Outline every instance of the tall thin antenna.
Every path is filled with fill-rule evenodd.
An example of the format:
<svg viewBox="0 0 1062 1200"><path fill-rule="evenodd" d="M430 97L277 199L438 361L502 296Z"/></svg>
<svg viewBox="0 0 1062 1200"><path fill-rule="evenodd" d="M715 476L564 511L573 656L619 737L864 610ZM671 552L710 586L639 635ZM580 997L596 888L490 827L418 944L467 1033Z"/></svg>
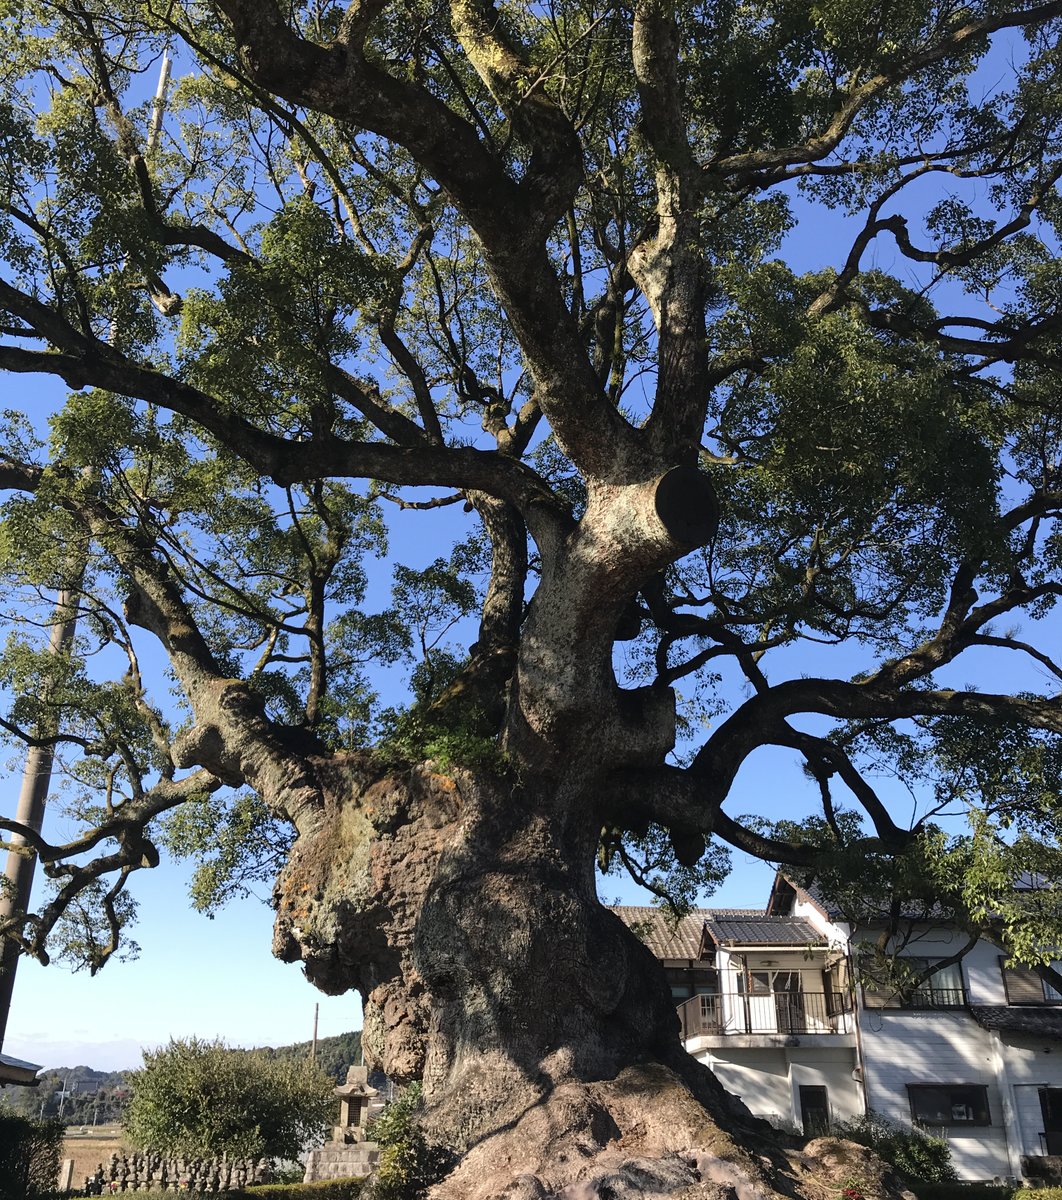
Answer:
<svg viewBox="0 0 1062 1200"><path fill-rule="evenodd" d="M158 84L153 103L152 114L146 146L146 151L149 156L156 150L158 144L166 102L171 63L168 48L163 53Z"/></svg>

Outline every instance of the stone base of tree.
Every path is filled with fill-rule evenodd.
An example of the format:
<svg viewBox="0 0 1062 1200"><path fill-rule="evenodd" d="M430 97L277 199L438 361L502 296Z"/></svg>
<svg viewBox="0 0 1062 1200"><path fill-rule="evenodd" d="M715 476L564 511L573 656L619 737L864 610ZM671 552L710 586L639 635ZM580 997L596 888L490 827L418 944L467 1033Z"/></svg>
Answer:
<svg viewBox="0 0 1062 1200"><path fill-rule="evenodd" d="M379 1146L371 1141L345 1144L331 1143L310 1152L307 1159L304 1183L324 1181L368 1175L379 1161Z"/></svg>

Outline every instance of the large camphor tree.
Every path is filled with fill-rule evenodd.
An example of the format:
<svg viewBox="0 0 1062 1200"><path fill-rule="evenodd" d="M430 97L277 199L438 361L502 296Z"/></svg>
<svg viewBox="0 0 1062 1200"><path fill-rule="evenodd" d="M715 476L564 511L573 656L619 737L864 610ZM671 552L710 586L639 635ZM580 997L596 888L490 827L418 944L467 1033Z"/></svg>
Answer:
<svg viewBox="0 0 1062 1200"><path fill-rule="evenodd" d="M196 899L209 906L256 872L277 871L275 954L301 962L314 985L365 997L365 1058L397 1079L424 1078L424 1131L458 1156L438 1196L543 1196L584 1177L603 1195L624 1194L612 1168L633 1157L624 1186L682 1190L697 1176L683 1149L738 1159L715 1177L768 1191L767 1168L735 1149L749 1118L681 1048L670 994L653 956L596 898L594 865L627 870L682 903L721 873L725 846L826 880L838 895L920 895L1036 962L1058 943L1060 700L1049 613L1062 588L1060 439L1062 4L970 0L646 0L251 2L28 0L0 5L0 363L19 408L47 376L59 401L48 431L9 412L2 436L5 730L14 743L53 747L67 775L67 842L0 821L30 843L53 887L5 932L39 960L63 951L97 968L118 946L133 872L158 863L160 841L201 857ZM806 771L822 810L800 821L741 815L730 796L744 763L769 746ZM77 640L50 653L47 625L77 615ZM163 48L174 62L169 92L151 101ZM1011 889L1019 869L1035 871L1040 889ZM406 698L389 682L412 666ZM406 531L421 519L429 553Z"/></svg>

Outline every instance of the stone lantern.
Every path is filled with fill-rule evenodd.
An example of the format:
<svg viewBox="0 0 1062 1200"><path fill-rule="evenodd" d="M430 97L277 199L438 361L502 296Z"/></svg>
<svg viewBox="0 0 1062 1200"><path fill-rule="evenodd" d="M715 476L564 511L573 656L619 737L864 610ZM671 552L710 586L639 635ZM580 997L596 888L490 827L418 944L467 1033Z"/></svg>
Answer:
<svg viewBox="0 0 1062 1200"><path fill-rule="evenodd" d="M348 1069L346 1082L336 1087L333 1093L340 1101L339 1123L333 1127L332 1140L321 1148L310 1151L307 1159L304 1181L309 1182L367 1175L379 1159L379 1150L376 1144L367 1140L367 1126L369 1103L378 1090L368 1085L368 1068L364 1066L352 1066Z"/></svg>
<svg viewBox="0 0 1062 1200"><path fill-rule="evenodd" d="M348 1068L346 1083L336 1087L333 1094L340 1099L339 1123L333 1128L333 1142L340 1144L365 1142L369 1102L377 1094L377 1090L368 1085L368 1068L364 1066L352 1066Z"/></svg>

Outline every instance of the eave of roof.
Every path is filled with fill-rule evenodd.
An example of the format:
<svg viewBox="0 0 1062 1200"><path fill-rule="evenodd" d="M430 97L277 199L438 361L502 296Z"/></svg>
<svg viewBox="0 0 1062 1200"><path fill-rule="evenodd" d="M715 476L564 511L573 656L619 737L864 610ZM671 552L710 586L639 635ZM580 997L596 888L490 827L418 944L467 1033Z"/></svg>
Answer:
<svg viewBox="0 0 1062 1200"><path fill-rule="evenodd" d="M737 918L762 916L762 910L748 909L692 909L676 922L661 908L650 906L610 906L610 910L630 927L635 927L636 933L658 959L677 961L696 961L702 958L706 949L706 917L720 915Z"/></svg>
<svg viewBox="0 0 1062 1200"><path fill-rule="evenodd" d="M37 1086L40 1081L36 1077L38 1072L42 1069L41 1066L0 1053L0 1086L6 1086L10 1084L26 1086Z"/></svg>
<svg viewBox="0 0 1062 1200"><path fill-rule="evenodd" d="M876 894L868 895L856 903L860 911L856 915L860 921L872 921L896 915L905 920L937 924L951 920L954 915L952 910L935 901L901 900L901 912L893 915L887 906L887 899ZM811 904L826 918L833 921L849 921L853 919L853 914L844 910L836 901L824 893L817 879L802 883L791 875L782 875L782 879L793 889L798 900ZM779 894L777 880L772 893L772 902Z"/></svg>

